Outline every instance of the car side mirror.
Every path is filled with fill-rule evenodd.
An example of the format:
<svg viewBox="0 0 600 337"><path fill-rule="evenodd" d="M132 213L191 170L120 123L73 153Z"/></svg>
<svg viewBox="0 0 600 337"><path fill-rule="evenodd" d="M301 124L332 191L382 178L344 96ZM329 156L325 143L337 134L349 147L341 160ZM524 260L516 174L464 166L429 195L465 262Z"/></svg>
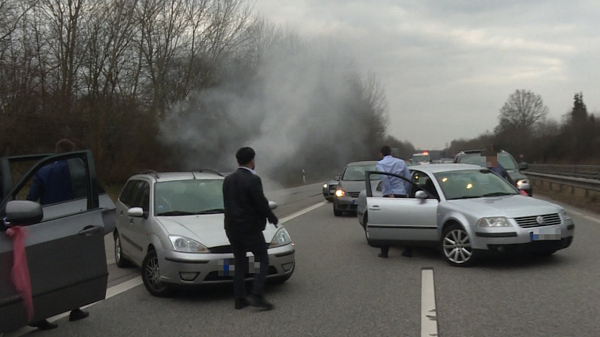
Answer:
<svg viewBox="0 0 600 337"><path fill-rule="evenodd" d="M422 190L417 190L415 194L415 198L420 199L427 199L428 197L427 193L426 192Z"/></svg>
<svg viewBox="0 0 600 337"><path fill-rule="evenodd" d="M335 175L337 176L334 176L333 180L334 178L334 180L339 181L340 180L340 176L339 175Z"/></svg>
<svg viewBox="0 0 600 337"><path fill-rule="evenodd" d="M23 200L14 200L8 202L6 206L6 216L5 221L13 225L20 225L24 226L39 223L43 218L43 212L42 208L40 204L36 202Z"/></svg>
<svg viewBox="0 0 600 337"><path fill-rule="evenodd" d="M527 170L528 168L528 163L524 162L521 162L519 165L519 169L522 170Z"/></svg>
<svg viewBox="0 0 600 337"><path fill-rule="evenodd" d="M143 208L139 207L131 207L127 212L127 214L131 217L144 217L144 212Z"/></svg>
<svg viewBox="0 0 600 337"><path fill-rule="evenodd" d="M276 202L272 201L268 201L269 206L271 210L273 210L277 208L278 206L278 204Z"/></svg>

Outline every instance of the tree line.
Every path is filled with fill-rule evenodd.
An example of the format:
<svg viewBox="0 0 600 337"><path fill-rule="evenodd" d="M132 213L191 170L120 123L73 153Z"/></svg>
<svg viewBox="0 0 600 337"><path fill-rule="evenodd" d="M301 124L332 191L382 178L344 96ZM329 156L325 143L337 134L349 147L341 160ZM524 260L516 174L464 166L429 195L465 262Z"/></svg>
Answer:
<svg viewBox="0 0 600 337"><path fill-rule="evenodd" d="M231 167L232 154L240 145L255 144L274 153L267 172L283 183L291 175L303 169L309 172L336 169L353 160L373 159L384 141L410 152L412 145L395 140L387 134L387 105L384 91L375 77L361 73L354 63L332 53L320 54L322 47L253 15L250 2L243 0L0 0L0 114L0 156L52 152L57 139L70 138L81 149L92 149L99 177L107 183L121 183L131 175L145 169L178 170L205 167L225 170Z"/></svg>
<svg viewBox="0 0 600 337"><path fill-rule="evenodd" d="M517 161L521 161L541 163L589 164L600 164L600 154L597 150L600 146L600 122L593 113L589 113L583 99L583 93L574 94L573 105L569 112L563 115L560 122L548 117L548 108L544 105L542 97L529 90L521 89L511 94L500 110L498 118L498 124L492 132L486 132L472 139L463 139L453 140L448 148L444 150L446 154L452 156L462 150L473 149L503 149L511 153Z"/></svg>

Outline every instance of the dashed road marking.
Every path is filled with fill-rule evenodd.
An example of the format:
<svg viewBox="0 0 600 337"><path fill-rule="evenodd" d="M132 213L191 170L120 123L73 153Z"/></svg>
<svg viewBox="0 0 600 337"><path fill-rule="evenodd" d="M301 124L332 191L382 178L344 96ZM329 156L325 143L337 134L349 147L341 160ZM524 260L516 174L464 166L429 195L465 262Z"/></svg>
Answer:
<svg viewBox="0 0 600 337"><path fill-rule="evenodd" d="M432 268L422 268L422 280L421 303L421 337L429 337L438 336L437 309L436 309L434 281Z"/></svg>

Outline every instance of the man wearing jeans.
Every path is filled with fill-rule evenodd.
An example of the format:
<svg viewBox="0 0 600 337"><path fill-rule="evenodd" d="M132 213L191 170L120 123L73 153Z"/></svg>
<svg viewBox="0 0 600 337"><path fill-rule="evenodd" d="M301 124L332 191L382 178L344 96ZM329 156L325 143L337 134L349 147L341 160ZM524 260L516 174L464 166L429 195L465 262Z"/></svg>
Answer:
<svg viewBox="0 0 600 337"><path fill-rule="evenodd" d="M396 158L391 155L391 150L390 146L386 145L381 148L381 154L382 158L376 165L377 170L381 172L386 172L396 174L407 179L407 181L396 177L385 175L381 175L383 197L392 198L406 198L410 187L409 181L411 177L406 164L402 159ZM382 258L388 258L389 245L384 245L380 246L381 252L378 256ZM402 255L408 257L412 256L412 248L407 247Z"/></svg>

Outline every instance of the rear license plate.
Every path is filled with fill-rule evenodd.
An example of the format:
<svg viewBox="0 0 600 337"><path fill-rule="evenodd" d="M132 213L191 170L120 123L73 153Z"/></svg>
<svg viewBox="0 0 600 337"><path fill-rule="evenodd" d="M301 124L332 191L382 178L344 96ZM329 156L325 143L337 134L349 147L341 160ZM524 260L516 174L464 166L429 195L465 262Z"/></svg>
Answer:
<svg viewBox="0 0 600 337"><path fill-rule="evenodd" d="M537 229L534 229L534 230L530 232L530 238L533 243L533 241L550 240L560 240L561 238L561 229L559 228L541 228Z"/></svg>

